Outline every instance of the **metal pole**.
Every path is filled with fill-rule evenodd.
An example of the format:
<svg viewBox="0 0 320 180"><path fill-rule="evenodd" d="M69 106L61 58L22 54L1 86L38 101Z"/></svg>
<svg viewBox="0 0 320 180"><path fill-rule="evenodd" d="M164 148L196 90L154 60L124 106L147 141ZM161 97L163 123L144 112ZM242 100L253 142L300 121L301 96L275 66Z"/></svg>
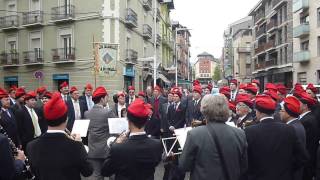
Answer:
<svg viewBox="0 0 320 180"><path fill-rule="evenodd" d="M153 66L154 74L154 87L156 86L157 74L157 64L156 66L157 62L157 19L156 21L157 15L157 0L154 0L154 8L155 6L154 11L154 68Z"/></svg>
<svg viewBox="0 0 320 180"><path fill-rule="evenodd" d="M177 34L178 28L176 28L175 33L175 85L178 86L178 63L177 48Z"/></svg>
<svg viewBox="0 0 320 180"><path fill-rule="evenodd" d="M188 51L187 64L187 69L188 67L187 71L188 73L187 74L187 78L189 82L190 80L190 57L189 59L190 54L189 45L188 46Z"/></svg>

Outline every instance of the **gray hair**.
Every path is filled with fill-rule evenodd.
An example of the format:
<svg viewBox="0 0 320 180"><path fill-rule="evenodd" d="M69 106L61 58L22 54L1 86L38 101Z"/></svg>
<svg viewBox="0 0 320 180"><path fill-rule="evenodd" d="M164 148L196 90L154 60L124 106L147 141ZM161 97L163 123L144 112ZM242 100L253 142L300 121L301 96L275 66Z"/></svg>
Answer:
<svg viewBox="0 0 320 180"><path fill-rule="evenodd" d="M228 120L229 116L229 109L227 100L224 96L218 95L213 95L209 94L209 95L204 96L201 102L201 112L208 122L218 121L219 122L225 122Z"/></svg>

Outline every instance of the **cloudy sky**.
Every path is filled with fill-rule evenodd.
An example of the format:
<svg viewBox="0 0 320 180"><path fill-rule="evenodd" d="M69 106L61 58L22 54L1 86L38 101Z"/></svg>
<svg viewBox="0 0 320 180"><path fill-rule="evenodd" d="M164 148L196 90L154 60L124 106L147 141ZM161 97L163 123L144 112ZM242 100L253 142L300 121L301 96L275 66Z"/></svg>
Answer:
<svg viewBox="0 0 320 180"><path fill-rule="evenodd" d="M228 25L248 15L249 11L260 1L258 0L219 0L221 1L213 0L174 0L175 6L175 10L172 11L171 16L171 20L178 20L182 25L186 26L191 29L191 47L191 53L192 57L191 61L194 62L197 54L206 51L214 55L214 57L219 58L221 55L223 44L223 34L224 30L228 27Z"/></svg>

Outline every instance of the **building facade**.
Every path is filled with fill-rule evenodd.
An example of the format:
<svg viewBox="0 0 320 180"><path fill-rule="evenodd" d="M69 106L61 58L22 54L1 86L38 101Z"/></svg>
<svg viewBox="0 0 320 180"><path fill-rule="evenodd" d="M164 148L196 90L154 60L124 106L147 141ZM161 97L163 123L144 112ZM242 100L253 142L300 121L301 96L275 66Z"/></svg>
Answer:
<svg viewBox="0 0 320 180"><path fill-rule="evenodd" d="M153 63L144 60L142 58L153 57L157 46L157 62L162 63L161 38L161 27L160 20L162 16L160 9L162 5L167 3L160 0L144 0L140 1L128 0L95 0L87 1L65 0L52 1L46 0L33 0L27 1L7 0L0 2L0 6L7 11L0 11L0 45L1 59L0 86L8 87L12 85L24 86L30 89L34 89L41 85L46 85L51 90L56 90L61 82L68 81L70 85L81 88L88 82L93 84L105 86L112 93L123 89L126 90L129 85L134 85L137 90L142 90L153 83ZM115 50L112 57L108 53L100 58L107 64L112 61L114 67L103 68L99 73L95 73L94 46L94 42L102 42L107 44L109 48ZM157 13L153 12L157 6ZM157 81L162 82L161 78Z"/></svg>
<svg viewBox="0 0 320 180"><path fill-rule="evenodd" d="M197 56L197 60L195 64L194 63L195 79L198 79L201 83L206 84L212 81L212 78L214 74L214 71L216 67L218 64L218 60L213 57L214 56L206 52L203 52Z"/></svg>
<svg viewBox="0 0 320 180"><path fill-rule="evenodd" d="M310 83L319 84L320 82L320 25L320 1L316 0L294 0L293 3L293 48L293 57L294 73L293 77L294 83L299 82L297 83L305 84Z"/></svg>
<svg viewBox="0 0 320 180"><path fill-rule="evenodd" d="M292 0L261 0L253 9L249 14L254 19L253 36L253 45L254 49L252 53L253 55L252 62L253 74L254 78L259 79L262 85L268 82L279 83L284 83L288 87L292 87L293 81L293 49L292 45L293 39L292 34L293 30L292 17Z"/></svg>

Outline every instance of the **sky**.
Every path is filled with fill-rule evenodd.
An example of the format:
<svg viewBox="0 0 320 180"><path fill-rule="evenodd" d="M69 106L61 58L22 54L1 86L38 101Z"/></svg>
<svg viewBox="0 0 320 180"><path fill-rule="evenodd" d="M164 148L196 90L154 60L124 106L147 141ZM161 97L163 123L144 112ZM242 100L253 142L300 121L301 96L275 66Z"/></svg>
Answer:
<svg viewBox="0 0 320 180"><path fill-rule="evenodd" d="M205 51L211 54L216 58L220 58L222 53L222 47L224 46L223 37L223 33L226 28L232 23L247 16L252 8L260 1L258 0L174 0L175 10L171 10L171 19L175 21L179 21L181 25L186 26L190 29L191 37L191 57L190 61L195 63L197 55Z"/></svg>

